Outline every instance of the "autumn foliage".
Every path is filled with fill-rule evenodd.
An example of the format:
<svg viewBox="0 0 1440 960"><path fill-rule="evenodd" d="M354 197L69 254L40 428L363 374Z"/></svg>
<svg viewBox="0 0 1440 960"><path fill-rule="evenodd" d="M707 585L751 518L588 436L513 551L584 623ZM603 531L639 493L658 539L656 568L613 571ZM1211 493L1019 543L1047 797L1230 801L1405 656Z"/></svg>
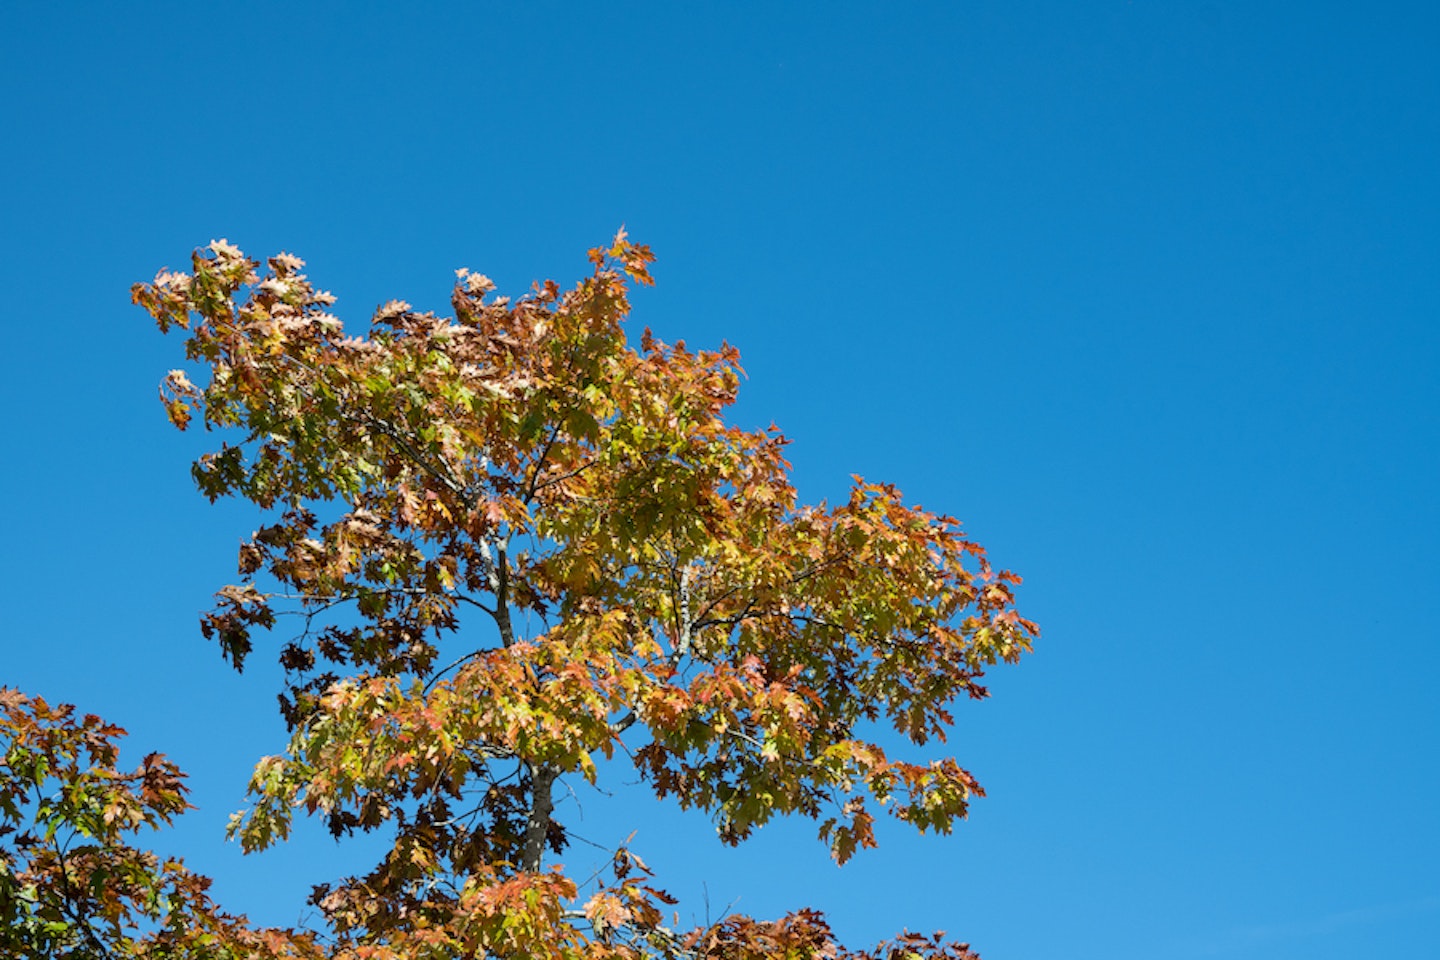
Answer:
<svg viewBox="0 0 1440 960"><path fill-rule="evenodd" d="M171 422L216 430L221 444L194 464L194 479L208 498L244 497L270 517L239 549L239 582L223 587L200 626L237 670L260 644L273 649L286 673L280 703L292 737L283 752L259 761L232 831L247 851L285 840L297 812L323 819L335 836L385 830L391 850L368 874L323 883L312 898L327 924L323 937L270 931L269 952L334 957L970 957L965 946L911 935L861 954L838 947L820 914L803 910L773 923L732 916L704 929L676 930L671 900L634 850L618 848L607 871L582 885L558 860L568 842L552 798L563 777L592 781L627 763L656 795L711 814L723 842L738 843L777 814L810 818L837 862L875 843L874 818L883 812L922 831L948 832L981 787L953 758L908 763L882 749L887 729L920 746L944 740L956 698L984 698L984 670L1028 651L1037 629L1014 611L1011 573L994 569L953 519L905 504L895 488L856 478L848 499L835 505L798 505L778 430L745 431L724 420L742 377L736 350L693 351L642 332L636 349L624 333L630 283L650 284L651 251L620 236L590 256L593 272L569 291L547 281L519 300L494 296L487 277L460 270L446 318L393 301L378 309L365 336L349 334L293 256L281 253L263 267L223 241L195 253L190 272L164 272L132 293L164 331L180 331L202 383L174 370L161 391ZM184 806L173 769L111 778L107 789L134 797L120 825L163 821ZM12 753L33 737L89 728L12 695ZM186 908L241 957L259 934L214 912L196 880ZM23 869L57 886L84 878L64 863L30 860ZM7 910L40 911L40 900L8 894ZM66 916L80 930L109 905ZM113 831L100 838L103 850L130 851ZM140 872L163 881L172 864L149 864Z"/></svg>
<svg viewBox="0 0 1440 960"><path fill-rule="evenodd" d="M125 732L93 715L76 716L72 706L55 706L8 689L0 689L0 741L5 765L0 770L0 956L28 960L121 957L321 957L309 934L256 928L219 910L206 894L211 881L188 871L179 859L163 857L135 845L138 835L168 824L188 807L182 773L161 755L149 754L134 771L118 769L118 741Z"/></svg>

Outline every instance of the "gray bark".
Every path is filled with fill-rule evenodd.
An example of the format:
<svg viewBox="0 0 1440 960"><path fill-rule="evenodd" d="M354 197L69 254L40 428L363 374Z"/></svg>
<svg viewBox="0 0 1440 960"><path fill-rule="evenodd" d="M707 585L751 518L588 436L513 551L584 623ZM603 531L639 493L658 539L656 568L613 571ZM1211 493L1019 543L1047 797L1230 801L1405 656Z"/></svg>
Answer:
<svg viewBox="0 0 1440 960"><path fill-rule="evenodd" d="M532 798L530 813L527 818L522 854L521 869L527 872L538 872L542 866L553 806L552 788L558 772L555 768L542 765L530 765Z"/></svg>

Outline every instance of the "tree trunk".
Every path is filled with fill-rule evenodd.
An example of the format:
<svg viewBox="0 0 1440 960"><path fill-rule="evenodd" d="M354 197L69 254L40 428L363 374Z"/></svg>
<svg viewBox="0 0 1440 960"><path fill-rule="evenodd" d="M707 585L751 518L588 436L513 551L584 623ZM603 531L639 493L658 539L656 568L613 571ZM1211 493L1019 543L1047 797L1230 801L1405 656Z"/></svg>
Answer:
<svg viewBox="0 0 1440 960"><path fill-rule="evenodd" d="M537 872L541 869L553 808L552 788L558 772L552 767L531 764L531 778L532 800L530 811L526 824L521 867L526 872Z"/></svg>

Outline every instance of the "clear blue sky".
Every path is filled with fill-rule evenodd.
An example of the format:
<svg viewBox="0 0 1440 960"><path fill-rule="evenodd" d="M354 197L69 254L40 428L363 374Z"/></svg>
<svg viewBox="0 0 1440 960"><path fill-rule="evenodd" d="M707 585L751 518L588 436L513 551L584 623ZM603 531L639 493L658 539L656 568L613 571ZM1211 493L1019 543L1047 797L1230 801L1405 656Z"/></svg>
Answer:
<svg viewBox="0 0 1440 960"><path fill-rule="evenodd" d="M569 282L585 271L583 252L622 225L658 251L658 287L637 297L636 322L696 344L736 343L750 375L738 417L788 432L802 497L835 496L852 472L895 483L925 506L958 515L999 561L1026 575L1021 608L1045 629L1035 656L994 676L992 701L961 705L954 750L991 793L953 838L916 840L897 827L842 872L829 863L807 824L773 826L740 852L720 848L704 819L671 815L622 788L613 801L584 797L582 832L609 843L639 826L635 843L699 920L728 906L765 917L813 904L857 945L907 927L968 937L987 958L1432 958L1440 937L1440 497L1440 8L1423 2L957 2L801 4L10 4L0 29L6 440L0 494L9 511L0 561L0 682L103 713L189 769L200 808L166 844L215 877L222 900L267 922L293 922L307 888L359 863L322 837L243 861L219 836L255 757L281 748L272 673L232 674L195 626L257 516L237 506L210 507L190 487L187 467L200 442L167 427L154 388L179 355L128 302L128 287L218 236L255 255L294 251L354 325L391 296L441 309L458 266L484 271L518 294L537 276Z"/></svg>

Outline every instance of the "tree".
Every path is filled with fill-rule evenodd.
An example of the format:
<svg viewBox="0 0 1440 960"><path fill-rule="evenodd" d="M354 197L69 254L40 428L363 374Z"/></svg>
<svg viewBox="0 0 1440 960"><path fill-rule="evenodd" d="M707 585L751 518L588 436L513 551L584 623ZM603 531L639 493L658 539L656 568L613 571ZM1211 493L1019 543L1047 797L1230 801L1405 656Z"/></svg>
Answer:
<svg viewBox="0 0 1440 960"><path fill-rule="evenodd" d="M184 331L187 357L207 370L201 386L177 369L161 390L171 421L182 430L196 418L230 438L195 462L194 479L207 497L241 496L267 511L268 521L239 550L241 582L224 587L200 626L238 671L252 651L256 631L295 618L277 651L287 679L279 701L292 737L283 754L260 760L231 830L248 852L285 839L297 808L324 819L335 836L386 829L394 841L371 872L317 887L312 899L331 929L323 950L332 957L634 957L969 956L966 946L913 936L855 955L836 946L820 914L805 910L771 923L734 916L706 929L672 930L662 911L672 903L636 852L618 848L605 876L581 884L554 859L568 844L552 800L560 778L596 779L628 762L657 796L709 812L723 841L737 844L777 814L810 817L837 862L873 844L876 807L923 831L948 832L981 787L954 759L902 762L875 741L887 727L920 746L945 737L956 697L984 698L984 669L1028 651L1037 628L1014 611L1013 574L995 569L953 519L906 505L895 488L858 479L844 504L798 506L778 430L744 431L724 421L742 375L734 348L695 352L642 333L638 350L627 344L628 283L650 284L651 252L620 234L608 249L590 251L593 273L567 292L548 280L521 299L494 297L487 277L459 270L449 318L387 302L364 337L350 336L288 253L259 264L222 240L195 254L190 273L164 271L132 294L165 331ZM284 949L322 949L296 933Z"/></svg>
<svg viewBox="0 0 1440 960"><path fill-rule="evenodd" d="M181 771L159 754L148 754L133 772L118 770L118 741L125 731L91 714L76 720L74 709L0 687L0 897L0 956L17 960L98 960L109 957L268 958L321 956L310 934L253 928L243 918L223 914L205 894L211 881L187 870L181 861L135 847L131 838L143 828L160 828L188 807Z"/></svg>

